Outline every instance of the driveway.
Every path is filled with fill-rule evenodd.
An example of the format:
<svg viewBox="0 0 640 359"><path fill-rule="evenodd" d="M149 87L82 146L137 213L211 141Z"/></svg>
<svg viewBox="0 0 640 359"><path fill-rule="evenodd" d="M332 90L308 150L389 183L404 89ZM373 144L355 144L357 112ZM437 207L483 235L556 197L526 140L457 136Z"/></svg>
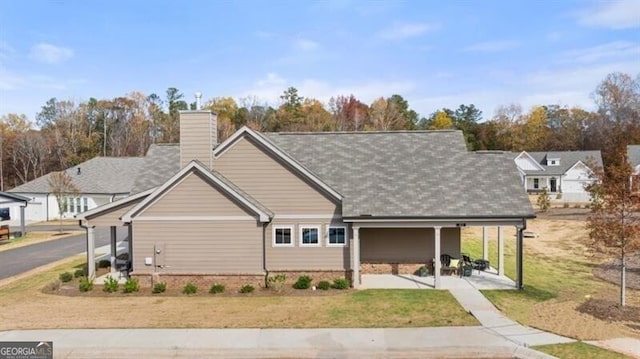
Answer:
<svg viewBox="0 0 640 359"><path fill-rule="evenodd" d="M52 241L43 242L0 252L0 280L26 272L33 269L77 254L86 252L86 236L84 234L74 236ZM96 228L95 232L96 236L96 248L102 246L110 244L110 232L109 228ZM123 234L119 232L117 237L121 240ZM78 225L72 229L78 230Z"/></svg>

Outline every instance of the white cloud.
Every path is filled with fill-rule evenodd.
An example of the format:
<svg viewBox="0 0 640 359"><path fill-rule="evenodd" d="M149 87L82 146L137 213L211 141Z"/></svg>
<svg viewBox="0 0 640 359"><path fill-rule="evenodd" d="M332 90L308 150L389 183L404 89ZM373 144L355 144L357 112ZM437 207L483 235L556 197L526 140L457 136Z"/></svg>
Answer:
<svg viewBox="0 0 640 359"><path fill-rule="evenodd" d="M32 60L43 63L48 64L58 64L63 62L69 59L74 56L74 51L68 48L56 46L51 44L44 43L40 43L33 46L30 51L29 56Z"/></svg>
<svg viewBox="0 0 640 359"><path fill-rule="evenodd" d="M379 38L387 40L401 40L406 38L415 37L424 34L424 33L437 30L439 26L435 24L419 23L398 23L389 27L378 32L377 35Z"/></svg>
<svg viewBox="0 0 640 359"><path fill-rule="evenodd" d="M369 103L382 96L386 97L397 93L404 96L415 89L415 85L409 81L374 81L337 85L311 78L307 78L300 81L294 81L286 79L275 73L268 73L265 77L257 80L251 88L243 92L239 97L254 97L261 101L265 101L271 105L276 105L280 103L280 96L286 88L292 86L297 88L301 96L305 97L318 99L326 104L331 97L342 95L348 95L352 94L361 101Z"/></svg>
<svg viewBox="0 0 640 359"><path fill-rule="evenodd" d="M627 41L616 41L588 48L570 50L566 52L561 56L565 62L576 62L589 63L598 61L603 59L618 58L631 58L640 59L640 44Z"/></svg>
<svg viewBox="0 0 640 359"><path fill-rule="evenodd" d="M613 29L623 29L640 27L640 1L636 0L611 0L609 1L600 1L594 6L577 12L578 22L583 25L597 27L601 27Z"/></svg>
<svg viewBox="0 0 640 359"><path fill-rule="evenodd" d="M508 50L515 48L519 46L519 42L511 40L498 40L496 41L491 41L478 43L470 45L463 49L463 51L472 52L500 52Z"/></svg>
<svg viewBox="0 0 640 359"><path fill-rule="evenodd" d="M313 40L301 38L295 40L294 45L295 48L304 51L309 51L314 50L319 48L319 44Z"/></svg>

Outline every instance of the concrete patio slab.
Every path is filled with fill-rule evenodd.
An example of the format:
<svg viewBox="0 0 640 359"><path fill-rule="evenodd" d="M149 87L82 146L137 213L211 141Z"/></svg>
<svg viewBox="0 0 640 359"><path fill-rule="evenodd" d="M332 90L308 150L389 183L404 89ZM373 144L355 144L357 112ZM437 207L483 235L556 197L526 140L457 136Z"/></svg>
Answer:
<svg viewBox="0 0 640 359"><path fill-rule="evenodd" d="M360 289L434 289L434 276L421 277L409 274L362 274ZM440 277L441 283L441 289L464 288L472 287L479 290L492 289L515 289L515 283L509 278L504 276L500 276L490 271L474 271L471 277L462 277L455 275L444 275Z"/></svg>

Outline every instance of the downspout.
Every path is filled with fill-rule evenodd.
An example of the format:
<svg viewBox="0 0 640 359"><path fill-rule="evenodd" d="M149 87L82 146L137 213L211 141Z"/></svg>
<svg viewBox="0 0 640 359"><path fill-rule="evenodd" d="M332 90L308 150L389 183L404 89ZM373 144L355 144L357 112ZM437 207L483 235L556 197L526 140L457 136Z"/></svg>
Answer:
<svg viewBox="0 0 640 359"><path fill-rule="evenodd" d="M522 227L518 229L517 235L516 254L516 260L517 280L516 285L518 290L522 290L524 286L523 285L523 234L527 227L526 220L525 218L522 218Z"/></svg>
<svg viewBox="0 0 640 359"><path fill-rule="evenodd" d="M49 197L50 193L47 193L46 196L45 200L46 208L46 220L48 223L49 219Z"/></svg>
<svg viewBox="0 0 640 359"><path fill-rule="evenodd" d="M268 222L263 222L262 225L262 256L263 270L265 274L264 278L265 284L264 282L265 288L266 288L268 284L268 275L269 275L266 264L266 229L268 225Z"/></svg>

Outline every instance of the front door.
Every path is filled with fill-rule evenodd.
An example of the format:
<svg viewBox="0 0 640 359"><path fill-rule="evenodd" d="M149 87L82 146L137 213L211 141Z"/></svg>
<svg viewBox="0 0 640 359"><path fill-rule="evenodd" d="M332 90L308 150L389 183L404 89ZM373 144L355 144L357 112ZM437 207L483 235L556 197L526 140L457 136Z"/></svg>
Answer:
<svg viewBox="0 0 640 359"><path fill-rule="evenodd" d="M550 181L550 192L556 192L557 186L556 182L556 178L551 178Z"/></svg>

